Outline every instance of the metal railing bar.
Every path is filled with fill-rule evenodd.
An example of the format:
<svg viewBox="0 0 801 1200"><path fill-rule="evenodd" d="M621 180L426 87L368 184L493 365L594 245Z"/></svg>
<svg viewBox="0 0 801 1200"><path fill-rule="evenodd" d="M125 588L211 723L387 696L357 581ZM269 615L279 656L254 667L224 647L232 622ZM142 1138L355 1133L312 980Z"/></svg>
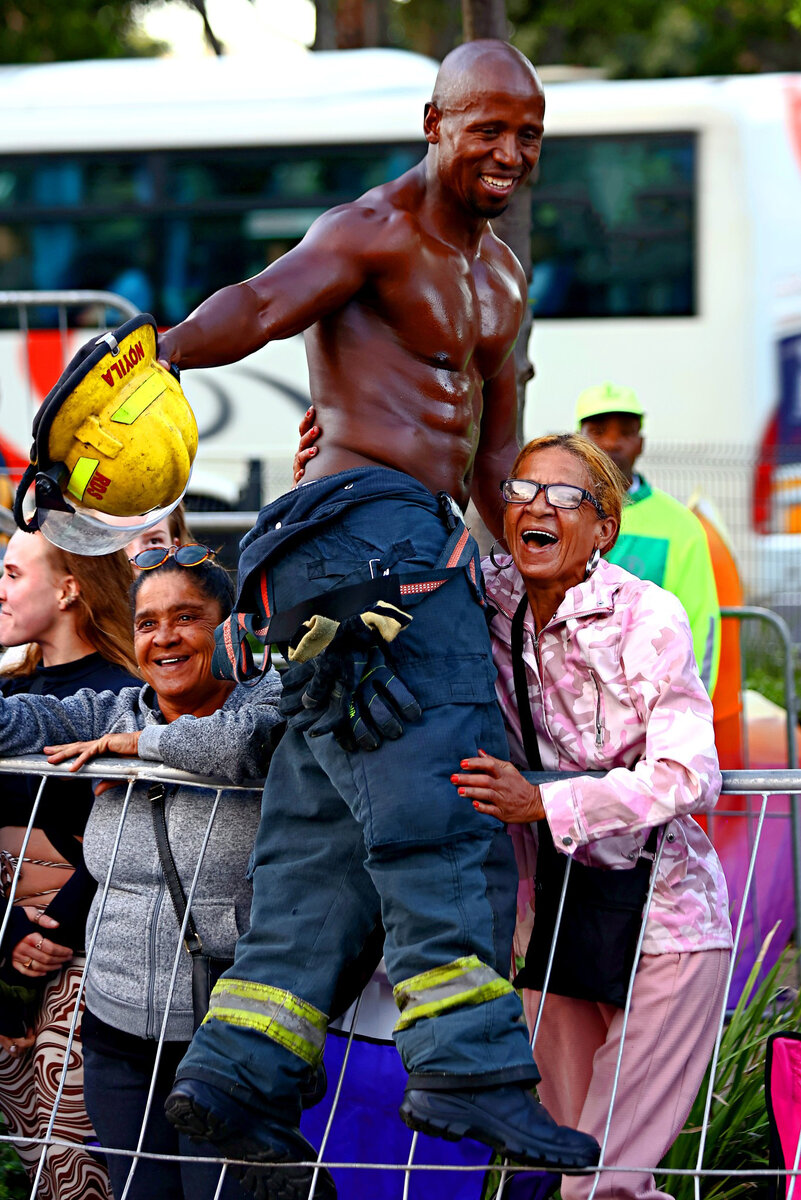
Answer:
<svg viewBox="0 0 801 1200"><path fill-rule="evenodd" d="M603 1168L603 1172L613 1173L642 1174L645 1169L656 1177L671 1176L694 1179L741 1178L798 1179L801 1175L801 1168L781 1169L774 1167L720 1168L697 1168L620 1166L610 1166ZM359 1163L329 1160L322 1162L315 1160L292 1163L287 1162L271 1164L271 1169L290 1169L299 1165L311 1168L324 1165L331 1170L340 1169L374 1171L456 1173L484 1173L495 1168L490 1164L437 1164ZM217 1156L182 1155L179 1162L203 1165L227 1164L232 1165L239 1164L248 1165L249 1160L235 1159L222 1159ZM173 1163L177 1161L175 1155L143 1150L138 1155L143 1159ZM45 1138L0 1135L0 1143L12 1145L19 1140L31 1144L43 1144ZM505 1169L511 1175L530 1173L538 1169L531 1166L509 1164ZM81 1144L51 1137L46 1144L67 1149L79 1148ZM117 1148L109 1149L102 1152L123 1157L134 1157L136 1151Z"/></svg>
<svg viewBox="0 0 801 1200"><path fill-rule="evenodd" d="M199 877L222 795L223 788L218 788L212 806L190 886L188 890L184 915L179 931L173 965L165 1003L165 1009L155 1053L153 1068L136 1150L141 1150L152 1105L176 980L183 953L187 927ZM135 1157L130 1170L120 1200L126 1200L134 1177L138 1160Z"/></svg>
<svg viewBox="0 0 801 1200"><path fill-rule="evenodd" d="M201 788L223 788L234 791L262 792L264 780L250 780L241 784L234 784L216 777L208 777L166 766L156 761L150 762L139 758L107 757L93 760L82 767L78 773L65 770L65 764L50 764L44 756L31 754L0 759L0 774L27 773L48 776L66 776L75 779L114 779L123 782L152 781L184 784Z"/></svg>
<svg viewBox="0 0 801 1200"><path fill-rule="evenodd" d="M340 1070L335 1093L318 1152L318 1161L322 1162L325 1150L333 1123L340 1097L346 1070L350 1055L363 994L362 992L356 1000L348 1034L347 1043L342 1065ZM319 1171L315 1168L308 1195L308 1200L313 1200L319 1175Z"/></svg>
<svg viewBox="0 0 801 1200"><path fill-rule="evenodd" d="M534 1028L530 1040L532 1055L534 1054L549 983L559 934L573 861L571 856L566 865L555 922L554 934L551 944L543 980L543 985Z"/></svg>
<svg viewBox="0 0 801 1200"><path fill-rule="evenodd" d="M605 1165L604 1160L618 1088L632 999L633 989L644 938L658 871L665 844L665 834L659 840L659 844L650 874L649 886L641 921L631 974L628 983L617 1057L611 1092L598 1165L599 1170ZM596 1173L588 1200L593 1200L600 1180L600 1174Z"/></svg>
<svg viewBox="0 0 801 1200"><path fill-rule="evenodd" d="M6 907L0 927L0 945L5 937L11 914L13 902L17 892L17 886L21 873L25 854L35 823L35 819L38 811L46 780L42 779L39 785L26 830L24 834L8 894Z"/></svg>
<svg viewBox="0 0 801 1200"><path fill-rule="evenodd" d="M732 617L741 622L745 620L758 620L772 627L781 641L783 653L784 692L787 732L788 767L791 771L798 768L799 762L797 739L798 717L798 702L795 691L793 646L791 633L787 622L778 614L767 608L750 605L721 608L721 617ZM792 795L790 800L794 901L797 927L801 919L801 804L797 795Z"/></svg>
<svg viewBox="0 0 801 1200"><path fill-rule="evenodd" d="M236 786L226 781L175 770L141 759L95 759L79 775L99 779L115 778L128 785L108 871L104 884L97 919L87 951L86 963L70 1028L63 1070L49 1125L44 1137L0 1136L0 1142L24 1142L43 1146L31 1196L35 1196L50 1146L74 1147L80 1144L53 1137L53 1129L66 1080L66 1066L75 1032L79 1004L86 984L86 975L101 924L133 786L136 782L158 780L205 788L213 787L217 792L214 810L210 816L189 892L189 908L194 895L220 797L220 788L249 792L262 790L258 781ZM724 773L724 792L731 794L760 794L762 801L744 894L748 895L752 883L757 853L760 845L770 792L784 793L801 792L801 770L779 769L768 771L741 771ZM332 1169L405 1170L404 1193L408 1196L410 1173L414 1171L487 1171L488 1165L420 1164L413 1162L417 1139L413 1139L407 1164L333 1163L325 1161L324 1154L342 1087L356 1020L354 1014L349 1035L348 1048L341 1069L336 1093L317 1161L302 1165L315 1168L310 1195L314 1192L319 1166L324 1165ZM794 1179L801 1174L797 1160L792 1170L779 1172L774 1169L751 1168L739 1172L731 1169L705 1170L702 1165L725 1013L725 1004L715 1043L696 1168L686 1170L647 1168L653 1174L685 1175L698 1181L712 1177L753 1178L761 1175ZM0 760L0 773L36 773L40 775L39 796L47 775L72 775L64 764L51 765L40 755ZM623 1168L605 1164L602 1156L608 1140L625 1041L625 1015L603 1143L601 1160L594 1172L593 1195L602 1174L613 1171L642 1172L643 1168ZM154 1082L176 980L184 931L182 927L179 936L167 1000L167 1008L159 1037L156 1061L142 1126L143 1131L152 1102ZM129 1156L133 1159L129 1182L139 1158L153 1158L176 1162L176 1156L144 1152L140 1132L140 1145L133 1151L108 1150ZM501 1172L499 1196L503 1194L507 1177L532 1168L505 1164L495 1169ZM203 1163L225 1163L221 1158L181 1155L179 1161L195 1161ZM745 908L744 904L739 916L735 938L735 951L741 940ZM650 907L656 870L653 870L647 903ZM541 778L561 778L565 773L542 773ZM219 1195L225 1170L224 1166L216 1188ZM28 831L34 827L36 810L34 806ZM632 984L630 979L626 1013L630 1004ZM730 986L735 955L733 955L728 982ZM640 933L640 950L645 926L644 920ZM539 1021L532 1038L533 1043L539 1026ZM748 814L732 813L740 818Z"/></svg>
<svg viewBox="0 0 801 1200"><path fill-rule="evenodd" d="M723 1001L709 1072L709 1080L702 1119L697 1164L699 1171L702 1165L716 1074L727 1011L727 1001L735 971L747 906L744 900L741 906L737 921ZM744 898L749 894L755 871L757 853L761 839L763 824L763 815L766 810L768 796L764 794L760 816L755 834L753 849L749 861L748 871L743 890ZM694 1184L695 1200L700 1200L699 1178L697 1176Z"/></svg>
<svg viewBox="0 0 801 1200"><path fill-rule="evenodd" d="M45 307L83 307L93 304L116 308L126 319L138 315L140 311L136 305L122 296L111 291L90 289L36 290L24 289L20 290L0 290L0 307L34 308ZM27 332L27 325L21 332Z"/></svg>
<svg viewBox="0 0 801 1200"><path fill-rule="evenodd" d="M64 1062L51 1114L45 1134L46 1145L50 1143L59 1105L66 1082L72 1046L74 1040L83 992L85 988L87 973L99 932L111 881L112 874L121 840L124 823L130 803L133 786L132 782L128 785L112 850L109 868L98 908L98 913L89 944L86 949L86 959L75 1000L64 1056ZM41 1157L30 1196L35 1197L44 1167L46 1150Z"/></svg>

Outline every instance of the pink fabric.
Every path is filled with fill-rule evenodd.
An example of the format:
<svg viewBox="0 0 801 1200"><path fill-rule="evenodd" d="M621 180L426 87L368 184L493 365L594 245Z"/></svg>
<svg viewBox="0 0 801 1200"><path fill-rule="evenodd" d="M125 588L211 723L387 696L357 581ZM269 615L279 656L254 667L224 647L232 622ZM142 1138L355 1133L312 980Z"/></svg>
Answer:
<svg viewBox="0 0 801 1200"><path fill-rule="evenodd" d="M602 1171L595 1195L596 1200L670 1200L667 1194L659 1189L652 1173L683 1127L709 1061L725 996L730 951L716 950L696 953L643 956L636 975L620 1077L603 1164L643 1168L632 1172ZM602 1141L608 1114L624 1012L611 1006L548 994L534 1052L543 1079L538 1088L542 1102L559 1123L576 1127ZM562 1177L561 1200L588 1200L595 1176ZM541 993L525 991L524 1003L529 1029L533 1030Z"/></svg>
<svg viewBox="0 0 801 1200"><path fill-rule="evenodd" d="M526 617L523 654L532 713L545 770L608 771L604 780L584 777L542 785L542 798L557 848L583 862L614 869L628 867L654 825L666 826L666 837L642 950L648 954L730 948L731 940L727 890L721 865L706 835L690 814L714 809L721 782L714 742L711 703L698 675L686 613L674 595L603 560L588 581L569 589L557 612L536 639L531 612ZM485 559L483 565L489 597L499 611L492 621L493 655L499 673L496 688L508 732L513 763L525 767L511 660L511 620L523 592L523 582L512 563L500 570ZM519 861L531 864L535 851L529 827L514 827Z"/></svg>
<svg viewBox="0 0 801 1200"><path fill-rule="evenodd" d="M801 1131L801 1042L795 1039L777 1037L773 1042L772 1051L771 1078L769 1082L774 1118L780 1141L786 1170L792 1170L795 1165ZM787 1179L786 1194L790 1196L791 1188L793 1197L801 1196L801 1181Z"/></svg>

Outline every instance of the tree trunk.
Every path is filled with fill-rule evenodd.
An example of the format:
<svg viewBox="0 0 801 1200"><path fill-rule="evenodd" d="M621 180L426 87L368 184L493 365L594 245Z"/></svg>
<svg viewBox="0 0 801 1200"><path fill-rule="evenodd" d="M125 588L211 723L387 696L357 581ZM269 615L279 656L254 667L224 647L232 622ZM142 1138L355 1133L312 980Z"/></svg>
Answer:
<svg viewBox="0 0 801 1200"><path fill-rule="evenodd" d="M505 8L505 0L462 0L463 38L464 42L485 38L496 38L502 40L508 40L509 31Z"/></svg>
<svg viewBox="0 0 801 1200"><path fill-rule="evenodd" d="M335 50L337 46L336 13L336 0L314 0L316 18L315 37L312 49L316 51Z"/></svg>
<svg viewBox="0 0 801 1200"><path fill-rule="evenodd" d="M520 262L529 283L531 279L531 200L529 187L525 186L516 193L504 214L492 222L493 231L511 248ZM508 39L509 32L505 9L505 0L462 0L464 41L486 38ZM518 405L518 440L522 442L526 384L534 376L534 368L528 358L528 343L532 326L531 308L527 307L514 351L516 370Z"/></svg>

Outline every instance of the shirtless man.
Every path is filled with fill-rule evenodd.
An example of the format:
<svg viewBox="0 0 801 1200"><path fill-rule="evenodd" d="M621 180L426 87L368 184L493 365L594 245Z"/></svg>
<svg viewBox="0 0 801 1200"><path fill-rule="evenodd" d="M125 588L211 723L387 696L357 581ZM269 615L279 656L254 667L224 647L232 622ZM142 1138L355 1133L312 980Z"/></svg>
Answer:
<svg viewBox="0 0 801 1200"><path fill-rule="evenodd" d="M272 340L305 331L313 402L327 433L301 487L269 505L242 544L239 605L270 641L293 646L323 616L342 621L335 641L316 657L289 667L285 677L287 731L272 761L256 849L251 931L239 941L235 965L215 987L209 1013L182 1065L166 1112L182 1132L214 1141L229 1156L264 1162L309 1160L314 1154L299 1132L300 1094L319 1064L328 1020L347 1005L376 958L371 936L383 922L387 970L401 1014L394 1035L410 1078L401 1114L410 1127L446 1137L473 1136L521 1161L582 1169L597 1162L597 1142L555 1124L530 1092L537 1078L517 996L508 980L517 881L510 840L501 826L476 812L449 782L449 764L482 748L503 757L507 746L498 710L476 550L447 492L462 509L471 495L489 528L500 533L500 482L516 454L513 347L526 302L524 272L488 226L538 162L545 103L537 74L524 56L503 42L482 41L463 45L445 59L424 116L427 157L404 176L320 217L299 246L252 280L220 290L160 341L161 358L183 368L231 363ZM248 1169L243 1178L261 1195L292 1198L307 1194L311 1170ZM320 1170L316 1195L336 1195L330 1175ZM374 634L354 615L372 607ZM398 618L393 630L381 623L387 611ZM287 630L280 621L297 605Z"/></svg>

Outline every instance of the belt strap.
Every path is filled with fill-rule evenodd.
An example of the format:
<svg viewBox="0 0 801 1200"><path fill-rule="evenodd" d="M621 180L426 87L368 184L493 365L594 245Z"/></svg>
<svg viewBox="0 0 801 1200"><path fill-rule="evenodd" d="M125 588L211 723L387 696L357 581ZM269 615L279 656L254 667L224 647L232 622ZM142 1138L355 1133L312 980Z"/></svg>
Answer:
<svg viewBox="0 0 801 1200"><path fill-rule="evenodd" d="M478 546L461 519L457 520L448 508L450 535L433 568L425 571L399 574L387 573L365 581L319 594L277 613L271 611L267 568L262 568L258 578L257 611L253 614L235 610L218 628L215 635L216 646L212 668L215 677L232 679L239 683L255 683L269 668L271 660L269 647L272 643L287 644L301 625L315 614L341 621L384 600L399 607L409 598L431 593L465 571L480 605L485 605L481 582ZM247 641L248 632L266 644L261 670L256 668Z"/></svg>

